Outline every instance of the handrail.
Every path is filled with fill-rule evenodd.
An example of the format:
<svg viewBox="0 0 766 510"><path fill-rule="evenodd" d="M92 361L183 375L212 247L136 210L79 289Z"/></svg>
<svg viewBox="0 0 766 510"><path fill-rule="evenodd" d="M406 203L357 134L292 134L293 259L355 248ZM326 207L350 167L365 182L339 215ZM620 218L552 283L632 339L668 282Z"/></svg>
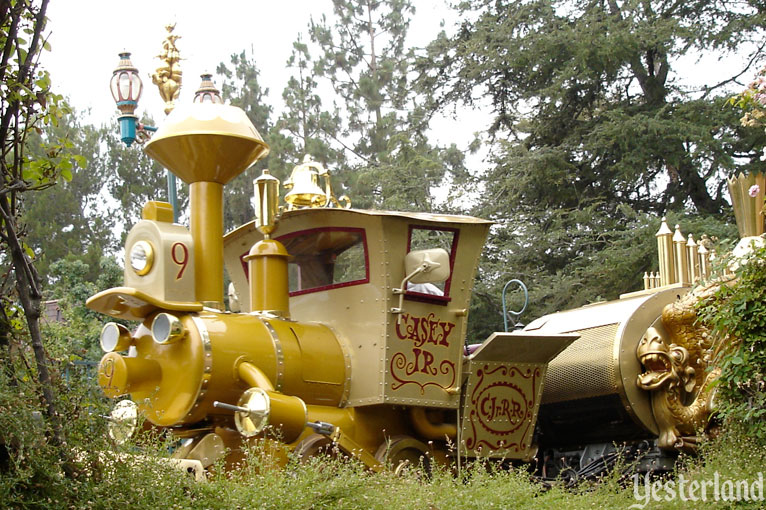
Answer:
<svg viewBox="0 0 766 510"><path fill-rule="evenodd" d="M503 288L502 295L503 318L504 322L504 331L508 333L508 316L511 315L514 317L514 327L517 323L517 319L525 310L529 301L529 297L527 288L521 280L513 279L508 281ZM523 307L519 311L507 310L506 299L506 290L511 283L517 283L522 290L523 290L525 299Z"/></svg>

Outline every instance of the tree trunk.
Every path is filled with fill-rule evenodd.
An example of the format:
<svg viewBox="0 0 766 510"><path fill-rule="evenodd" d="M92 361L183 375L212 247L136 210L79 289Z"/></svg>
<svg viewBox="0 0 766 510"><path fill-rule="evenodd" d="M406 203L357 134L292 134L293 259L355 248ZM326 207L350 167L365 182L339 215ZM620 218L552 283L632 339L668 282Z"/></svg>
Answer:
<svg viewBox="0 0 766 510"><path fill-rule="evenodd" d="M61 456L66 474L70 474L71 470L68 453L64 448L66 443L55 396L48 358L43 344L40 326L40 316L41 300L40 283L32 263L27 257L17 235L17 229L14 215L10 211L10 195L5 195L0 202L0 213L2 217L3 235L9 247L19 300L25 313L29 334L38 372L38 381L42 396L46 416L51 427L51 438L53 445L61 449Z"/></svg>

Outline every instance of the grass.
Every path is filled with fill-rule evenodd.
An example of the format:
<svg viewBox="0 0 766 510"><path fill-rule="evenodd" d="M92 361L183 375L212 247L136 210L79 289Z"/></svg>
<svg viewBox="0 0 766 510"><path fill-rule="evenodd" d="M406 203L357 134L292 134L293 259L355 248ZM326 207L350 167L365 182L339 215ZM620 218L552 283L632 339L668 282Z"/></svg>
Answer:
<svg viewBox="0 0 766 510"><path fill-rule="evenodd" d="M352 509L375 510L413 509L436 510L472 509L580 509L603 508L627 509L638 504L647 509L763 508L764 502L733 502L713 501L713 492L708 492L708 501L665 500L665 492L659 492L660 501L643 501L644 487L640 484L639 499L634 494L633 480L614 473L597 482L584 483L573 489L558 487L547 489L521 468L505 470L479 462L472 463L458 475L438 468L428 480L411 471L399 477L389 472L374 475L354 461L322 458L303 464L295 462L280 470L266 466L260 452L255 447L248 455L248 462L236 472L214 474L204 483L195 482L187 475L173 468L155 462L152 456L130 462L117 462L105 467L97 461L99 453L92 451L88 452L76 478L66 479L59 475L41 476L40 469L25 471L27 478L8 476L8 470L0 475L0 503L9 508L82 509L128 508L132 510L213 509ZM700 456L682 458L673 477L654 482L667 487L667 480L678 481L682 475L687 483L714 479L716 472L720 480L756 480L766 464L766 448L755 444L739 433L731 433L704 446ZM167 456L166 444L156 440L152 446L156 456Z"/></svg>

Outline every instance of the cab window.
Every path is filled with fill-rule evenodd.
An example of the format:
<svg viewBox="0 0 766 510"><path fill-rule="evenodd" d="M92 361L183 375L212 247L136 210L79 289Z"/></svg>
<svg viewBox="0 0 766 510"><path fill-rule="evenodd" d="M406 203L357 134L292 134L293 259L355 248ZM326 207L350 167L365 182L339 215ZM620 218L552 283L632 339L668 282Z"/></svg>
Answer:
<svg viewBox="0 0 766 510"><path fill-rule="evenodd" d="M452 271L454 267L455 251L457 243L458 233L457 229L426 226L414 226L410 226L407 249L408 252L412 251L437 248L443 248L450 256L450 277L443 282L420 284L408 284L405 299L445 304L450 301L449 293Z"/></svg>
<svg viewBox="0 0 766 510"><path fill-rule="evenodd" d="M369 282L368 255L364 229L344 228L332 228L328 227L292 233L277 238L286 248L291 257L288 266L290 296Z"/></svg>

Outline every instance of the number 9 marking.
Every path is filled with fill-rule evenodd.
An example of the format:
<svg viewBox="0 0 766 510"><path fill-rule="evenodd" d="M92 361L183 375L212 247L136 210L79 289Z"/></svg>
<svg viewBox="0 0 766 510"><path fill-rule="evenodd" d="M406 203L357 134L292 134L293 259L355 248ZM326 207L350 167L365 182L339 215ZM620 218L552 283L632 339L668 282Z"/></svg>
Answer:
<svg viewBox="0 0 766 510"><path fill-rule="evenodd" d="M115 364L113 358L108 358L102 367L102 373L105 378L108 379L107 387L112 387L112 381L114 376L115 370Z"/></svg>
<svg viewBox="0 0 766 510"><path fill-rule="evenodd" d="M188 249L184 243L177 242L172 245L171 250L171 257L174 263L180 266L179 270L176 277L176 280L181 279L183 275L188 264L189 257L189 253Z"/></svg>

